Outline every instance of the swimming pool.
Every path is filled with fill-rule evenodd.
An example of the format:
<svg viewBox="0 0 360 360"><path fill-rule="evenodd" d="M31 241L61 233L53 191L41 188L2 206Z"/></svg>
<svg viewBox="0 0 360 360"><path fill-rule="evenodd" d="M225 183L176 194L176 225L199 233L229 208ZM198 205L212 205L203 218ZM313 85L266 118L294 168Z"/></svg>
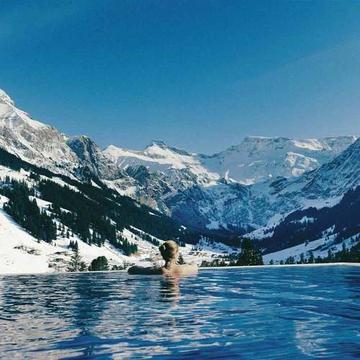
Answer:
<svg viewBox="0 0 360 360"><path fill-rule="evenodd" d="M0 277L0 358L34 358L38 359L79 358L122 359L130 358L181 359L306 359L316 358L337 359L354 359L360 356L359 338L360 299L360 268L348 266L328 266L324 267L299 267L209 270L202 270L196 278L184 278L179 281L153 276L130 276L122 272L10 276Z"/></svg>

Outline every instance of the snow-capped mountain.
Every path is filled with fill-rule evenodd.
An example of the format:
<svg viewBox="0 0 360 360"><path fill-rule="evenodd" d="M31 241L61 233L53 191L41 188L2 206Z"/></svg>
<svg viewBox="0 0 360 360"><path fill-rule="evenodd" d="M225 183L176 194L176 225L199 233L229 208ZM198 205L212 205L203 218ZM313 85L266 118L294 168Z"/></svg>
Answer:
<svg viewBox="0 0 360 360"><path fill-rule="evenodd" d="M124 177L123 172L108 158L104 155L102 151L96 143L86 136L78 136L76 137L72 137L67 139L66 143L69 147L77 156L77 161L81 164L80 168L82 172L86 171L90 174L98 178L106 180L113 180L118 179ZM84 175L81 173L80 178Z"/></svg>
<svg viewBox="0 0 360 360"><path fill-rule="evenodd" d="M198 155L194 154L168 146L164 142L158 141L153 141L150 145L146 147L144 151L134 151L121 149L111 145L104 150L104 154L117 164L120 168L125 169L143 166L153 172L166 174L169 178L169 181L179 182L179 177L177 174L184 174L182 183L177 185L186 187L194 185L194 183L205 186L214 182L220 178L219 174L210 171L202 164Z"/></svg>
<svg viewBox="0 0 360 360"><path fill-rule="evenodd" d="M149 265L160 261L158 247L165 239L176 239L182 243L181 254L186 261L200 263L205 260L221 259L225 253L232 253L237 251L226 245L217 243L198 234L188 231L168 217L126 197L122 197L101 183L91 183L74 180L28 163L0 148L0 273L46 272L53 271L65 271L68 267L73 251L70 242L76 242L81 257L87 267L91 261L100 256L106 256L111 267L123 268L135 263L145 263ZM183 242L186 237L187 243Z"/></svg>
<svg viewBox="0 0 360 360"><path fill-rule="evenodd" d="M141 173L141 187L132 195L140 200L139 189L141 194L150 193L158 208L191 227L213 230L217 229L234 230L242 232L265 225L278 211L287 212L302 206L301 198L274 195L280 185L290 183L284 193L293 191L291 180L297 178L300 182L306 180L306 175L334 158L357 139L353 135L320 139L296 140L282 138L246 137L240 145L232 147L225 151L211 156L190 153L168 146L162 142L154 142L141 152L126 150L111 146L104 150L104 154L130 175Z"/></svg>
<svg viewBox="0 0 360 360"><path fill-rule="evenodd" d="M272 249L282 251L281 246L298 246L297 241L287 244L277 240L276 229L281 228L298 212L313 208L317 209L334 208L336 213L343 196L360 185L360 140L353 136L344 136L302 140L283 138L247 137L239 144L217 154L209 155L192 153L169 146L160 141L154 141L142 151L127 150L111 145L104 150L100 149L93 140L85 136L74 137L66 136L56 129L32 119L28 114L18 109L12 99L4 92L0 90L0 181L6 178L23 179L33 187L33 176L38 179L36 187L43 189L42 177L57 177L55 182L82 193L77 184L86 184L93 187L87 196L90 200L97 191L106 204L109 194L116 194L129 197L122 205L122 210L129 206L135 216L123 213L128 232L130 225L139 228L147 236L152 236L151 230L157 232L170 221L167 215L193 232L191 241L196 242L202 235L226 238L244 234L251 238L263 241L265 251L270 242ZM108 226L105 219L121 222L113 210L103 215L104 227ZM162 219L155 228L141 228L142 224L152 223L149 219L158 219L158 215ZM177 236L177 231L172 230L157 238L162 239L168 235ZM135 208L147 205L150 209L138 213ZM26 165L11 166L21 160ZM283 245L273 246L273 240ZM129 241L136 232L125 238ZM27 168L25 179L22 171ZM9 154L15 154L17 161Z"/></svg>
<svg viewBox="0 0 360 360"><path fill-rule="evenodd" d="M263 181L272 180L278 177L286 177L286 178L299 176L308 171L316 169L321 165L331 160L356 140L355 136L344 136L342 137L337 137L318 139L309 139L299 140L280 137L275 138L263 137L246 137L239 145L230 147L229 149L209 157L201 156L202 162L206 168L221 175L223 177L230 178L246 185L254 184Z"/></svg>
<svg viewBox="0 0 360 360"><path fill-rule="evenodd" d="M143 151L134 151L121 149L111 145L103 152L121 168L125 168L138 165L143 165L152 171L163 172L169 172L173 170L187 170L195 176L198 183L207 185L222 178L235 180L241 184L248 185L264 181L272 180L278 177L290 177L299 176L308 171L313 170L334 158L356 140L356 136L346 136L317 139L296 140L285 138L247 137L238 145L211 156L191 153L168 146L162 142L154 142Z"/></svg>
<svg viewBox="0 0 360 360"><path fill-rule="evenodd" d="M78 158L66 144L66 137L54 128L32 119L28 114L20 110L16 107L14 102L4 91L0 89L0 147L16 155L23 159L41 166L69 175L73 173L74 169L78 167Z"/></svg>
<svg viewBox="0 0 360 360"><path fill-rule="evenodd" d="M280 180L270 185L273 189L271 195L279 199L291 199L298 202L299 206L303 208L312 206L317 208L337 203L346 192L355 188L360 185L360 139L358 139L340 154L330 161L324 164L316 170L305 173L300 177L296 178Z"/></svg>
<svg viewBox="0 0 360 360"><path fill-rule="evenodd" d="M311 207L294 211L285 217L271 228L263 232L263 237L259 242L266 254L265 259L266 262L274 261L278 262L287 258L291 257L295 260L329 256L342 250L351 248L360 243L360 227L357 215L360 209L360 185L355 188L347 191L337 204L318 208Z"/></svg>
<svg viewBox="0 0 360 360"><path fill-rule="evenodd" d="M93 175L100 178L124 195L130 196L192 225L199 224L208 228L225 227L238 227L244 224L257 226L263 223L264 215L251 210L251 204L258 204L260 198L266 197L274 188L269 185L279 177L292 178L308 172L331 160L355 140L354 136L319 139L297 140L282 138L247 137L238 145L211 156L191 153L168 146L162 142L153 142L143 151L133 151L110 146L102 152L92 140L85 136L69 138L53 128L31 119L26 113L16 108L9 96L1 91L1 135L0 139L2 147L28 161L52 170L81 178ZM245 190L241 185L256 185Z"/></svg>
<svg viewBox="0 0 360 360"><path fill-rule="evenodd" d="M358 139L337 157L331 161L323 165L319 169L309 176L310 178L303 190L308 196L315 197L320 195L327 197L334 197L342 195L348 190L360 185L360 139Z"/></svg>

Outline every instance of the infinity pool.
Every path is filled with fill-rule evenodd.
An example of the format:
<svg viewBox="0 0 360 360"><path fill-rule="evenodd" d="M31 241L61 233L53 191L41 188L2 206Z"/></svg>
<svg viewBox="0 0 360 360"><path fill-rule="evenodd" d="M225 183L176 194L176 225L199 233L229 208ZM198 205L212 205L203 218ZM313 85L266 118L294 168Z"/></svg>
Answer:
<svg viewBox="0 0 360 360"><path fill-rule="evenodd" d="M298 267L210 270L202 270L196 278L185 278L178 281L158 277L132 276L120 272L46 275L6 276L0 277L0 358L69 359L91 358L108 359L148 358L163 359L301 359L323 358L328 359L358 359L360 355L360 267L342 266L320 267Z"/></svg>

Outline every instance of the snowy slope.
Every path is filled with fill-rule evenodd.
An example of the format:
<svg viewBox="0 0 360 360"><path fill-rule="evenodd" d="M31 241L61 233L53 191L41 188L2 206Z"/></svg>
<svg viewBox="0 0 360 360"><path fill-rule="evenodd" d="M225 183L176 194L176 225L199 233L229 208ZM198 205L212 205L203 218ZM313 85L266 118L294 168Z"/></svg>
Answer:
<svg viewBox="0 0 360 360"><path fill-rule="evenodd" d="M302 140L279 137L247 137L239 144L213 155L195 154L169 146L160 141L155 141L142 151L134 151L111 146L102 151L88 136L68 137L50 126L40 123L16 107L14 101L4 92L0 90L0 147L30 163L98 187L103 183L120 194L128 196L169 216L190 228L207 233L217 231L234 234L246 234L255 240L271 236L275 227L282 223L288 215L299 209L333 207L339 203L346 192L360 184L360 140L353 136L344 136ZM10 176L18 180L22 179L31 184L29 172L23 170L15 171L0 165L0 176ZM136 239L142 247L138 257L143 262L148 252L155 256L157 249L140 239ZM84 243L84 255L89 261L94 252L109 251L113 254L113 250L107 244L101 251ZM52 181L79 191L61 177L54 177ZM122 254L115 250L114 263L124 261ZM190 257L193 250L190 245L183 249ZM57 245L64 250L67 240ZM205 252L202 257L216 255Z"/></svg>
<svg viewBox="0 0 360 360"><path fill-rule="evenodd" d="M302 206L301 196L287 199L287 195L273 195L276 191L273 183L283 178L290 180L283 194L293 192L294 185L289 183L295 178L303 179L302 175L307 174L333 159L357 139L353 136L344 136L331 138L299 140L282 138L246 137L238 146L234 146L223 152L210 156L185 152L169 146L162 142L154 142L143 151L132 151L110 146L103 153L138 182L127 194L151 206L172 216L177 220L191 227L213 230L220 229L236 229L243 231L265 225L269 219L277 213L288 213L293 209Z"/></svg>
<svg viewBox="0 0 360 360"><path fill-rule="evenodd" d="M143 240L129 230L125 229L121 235L130 241L138 245L139 252L131 256L127 256L107 243L101 247L87 244L74 235L70 239L59 236L58 239L50 244L43 241L38 241L13 221L9 215L4 212L1 208L7 199L0 195L0 274L21 273L41 273L59 271L66 271L72 254L72 250L68 248L70 240L77 241L79 246L79 254L88 266L91 261L99 256L104 256L108 259L110 266L117 265L115 266L126 267L134 264L149 265L161 265L162 261L157 246ZM224 245L216 244L200 241L197 246L187 245L179 250L187 263L196 263L200 265L203 260L207 261L211 261L225 254L236 251ZM157 239L160 243L164 240Z"/></svg>
<svg viewBox="0 0 360 360"><path fill-rule="evenodd" d="M117 164L120 168L125 169L129 167L140 166L144 166L152 171L157 172L170 173L177 170L179 172L181 169L185 173L191 173L194 177L194 182L205 185L213 182L219 179L219 175L211 172L201 164L200 160L196 154L192 154L166 145L165 143L158 141L154 141L143 151L134 151L122 149L115 146L111 145L104 150L104 154Z"/></svg>
<svg viewBox="0 0 360 360"><path fill-rule="evenodd" d="M246 137L239 145L231 147L224 151L210 156L185 152L169 146L162 142L154 142L143 151L134 151L118 148L112 145L104 150L104 154L110 158L121 168L126 168L130 166L143 165L153 171L167 172L172 169L187 170L196 176L198 183L204 182L212 184L217 180L223 178L230 178L242 184L247 185L279 177L293 177L302 175L304 172L316 169L321 165L331 160L356 140L355 136L344 136L320 139L310 139L300 140L284 138Z"/></svg>
<svg viewBox="0 0 360 360"><path fill-rule="evenodd" d="M349 249L358 243L359 241L355 235L346 239L339 243L337 243L334 241L337 236L333 235L332 236L324 237L318 239L310 242L304 242L304 243L275 252L264 255L263 258L264 264L269 264L271 261L275 264L279 264L281 261L284 262L291 256L297 263L302 257L307 260L309 259L311 255L315 258L325 258L328 254L329 250L336 253L342 250L345 245L345 249Z"/></svg>
<svg viewBox="0 0 360 360"><path fill-rule="evenodd" d="M102 247L95 244L91 245L83 241L69 228L55 216L54 220L57 225L57 238L50 243L39 241L18 225L3 209L4 204L10 201L4 196L0 194L0 274L7 273L36 273L56 271L66 271L72 254L69 248L70 241L77 241L80 254L87 266L98 256L105 256L108 260L111 267L115 265L122 268L134 264L151 265L161 262L157 245L145 240L137 234L139 232L154 239L159 243L167 239L159 239L137 228L133 231L133 227L129 225L117 234L138 247L138 251L134 254L127 256L120 250L114 247L107 240ZM29 196L30 201L36 201L37 206L48 215L52 214L52 203L42 198L42 194L37 189L39 182L44 180L49 181L72 190L80 194L81 190L77 187L75 181L70 184L65 179L55 176L34 176L33 171L11 169L5 166L0 166L0 188L7 188L12 180L20 181L26 183L29 188L35 189L34 195ZM223 256L224 252L229 253L235 251L224 245L207 243L202 246L201 242L195 246L189 244L181 248L181 253L186 261L200 264L203 260L210 261ZM71 213L67 208L60 208L63 213ZM96 201L101 201L102 194L98 193ZM160 217L160 214L152 213L147 216ZM163 218L161 224L166 225ZM96 184L95 189L101 190ZM109 192L104 195L110 196Z"/></svg>
<svg viewBox="0 0 360 360"><path fill-rule="evenodd" d="M79 253L86 265L90 265L91 261L100 256L104 256L108 259L110 267L114 265L122 267L127 267L134 264L145 266L160 265L163 263L157 247L139 238L128 230L124 230L123 236L138 245L139 252L131 256L127 256L123 254L108 243L101 247L94 245L88 245L75 236L68 239L60 238L51 244L42 241L38 241L15 223L4 211L0 209L0 274L29 273L44 273L58 271L66 271L72 254L72 250L68 248L69 242L71 240L77 241L79 246ZM179 250L181 254L187 263L195 263L199 265L205 260L209 262L226 254L236 252L225 245L207 243L200 242L197 246L187 245ZM3 196L0 201L4 201Z"/></svg>
<svg viewBox="0 0 360 360"><path fill-rule="evenodd" d="M276 138L260 137L246 137L239 145L230 147L229 149L209 157L202 156L202 162L205 167L211 171L218 173L222 177L228 177L247 185L280 177L284 177L288 178L302 175L304 172L316 169L321 165L331 160L356 140L355 136L338 137L319 139L307 139L301 140L284 138L280 137Z"/></svg>
<svg viewBox="0 0 360 360"><path fill-rule="evenodd" d="M256 229L254 233L248 235L252 237L261 236L261 233L272 231L274 216L279 223L285 216L296 210L312 207L321 208L327 206L335 206L346 192L360 185L360 139L359 139L330 161L325 163L315 170L306 172L300 176L287 178L279 178L273 181L261 181L254 184L245 186L233 181L220 181L215 185L204 188L194 187L177 194L171 199L167 200L175 216L184 222L187 218L192 220L191 225L199 224L208 228L219 228L233 227L246 230L246 227L252 227Z"/></svg>
<svg viewBox="0 0 360 360"><path fill-rule="evenodd" d="M42 244L37 243L36 239L31 236L12 221L10 217L1 210L0 211L0 274L9 273L28 273L32 272L37 273L47 272L50 270L48 266L48 257L56 249L46 243Z"/></svg>
<svg viewBox="0 0 360 360"><path fill-rule="evenodd" d="M74 178L88 181L94 177L99 178L122 195L127 195L190 226L194 225L204 229L249 228L262 226L277 213L286 213L310 200L310 196L293 196L292 193L299 193L308 185L308 193L316 191L316 187L333 178L334 188L339 184L342 170L332 176L331 171L309 185L308 176L314 170L331 161L357 139L351 136L301 140L283 138L247 137L238 145L211 156L191 153L171 147L160 141L155 141L143 151L133 151L110 146L103 151L87 136L66 137L57 130L30 118L28 114L16 108L14 103L7 94L0 91L0 147L31 163ZM356 178L358 173L347 174L347 179L339 193L344 193L352 176ZM351 158L346 163L353 163L357 160ZM321 201L326 197L323 193L319 195ZM277 180L282 176L289 180Z"/></svg>

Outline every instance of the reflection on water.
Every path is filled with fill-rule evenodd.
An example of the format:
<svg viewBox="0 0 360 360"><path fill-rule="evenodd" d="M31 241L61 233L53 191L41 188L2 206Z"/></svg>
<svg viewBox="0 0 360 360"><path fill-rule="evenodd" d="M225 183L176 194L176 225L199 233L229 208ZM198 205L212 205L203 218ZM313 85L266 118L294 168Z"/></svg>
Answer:
<svg viewBox="0 0 360 360"><path fill-rule="evenodd" d="M167 302L175 304L177 303L180 297L180 285L179 287L180 279L178 278L162 278L160 281L160 301Z"/></svg>
<svg viewBox="0 0 360 360"><path fill-rule="evenodd" d="M219 270L204 270L196 277L177 279L167 279L155 276L130 276L125 273L94 273L35 276L9 276L0 278L0 358L68 359L87 358L116 359L138 358L213 359L308 359L315 358L338 359L355 359L360 357L359 340L360 298L360 267L316 267L312 268L290 268Z"/></svg>

